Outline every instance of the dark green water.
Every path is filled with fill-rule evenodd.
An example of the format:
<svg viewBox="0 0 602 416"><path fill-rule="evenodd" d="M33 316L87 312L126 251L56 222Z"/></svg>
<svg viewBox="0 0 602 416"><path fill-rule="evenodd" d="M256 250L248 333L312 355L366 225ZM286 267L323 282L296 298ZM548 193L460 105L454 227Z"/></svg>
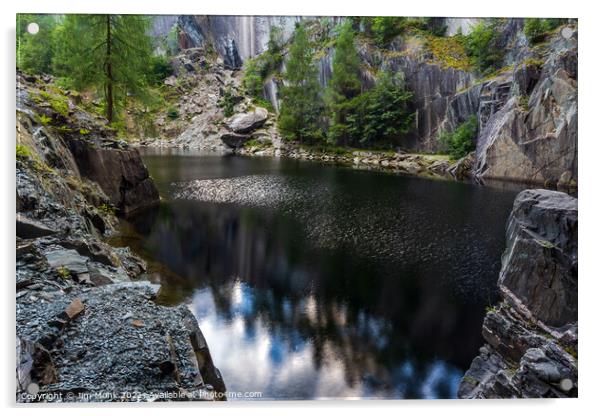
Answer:
<svg viewBox="0 0 602 416"><path fill-rule="evenodd" d="M143 150L143 157L162 194L162 204L131 219L130 245L155 263L151 278L162 282L161 300L168 304L185 303L193 310L230 391L261 391L263 399L334 398L453 398L461 377L483 342L480 333L486 307L497 302L496 282L504 243L505 225L516 191L356 170L288 160L200 155L192 152Z"/></svg>

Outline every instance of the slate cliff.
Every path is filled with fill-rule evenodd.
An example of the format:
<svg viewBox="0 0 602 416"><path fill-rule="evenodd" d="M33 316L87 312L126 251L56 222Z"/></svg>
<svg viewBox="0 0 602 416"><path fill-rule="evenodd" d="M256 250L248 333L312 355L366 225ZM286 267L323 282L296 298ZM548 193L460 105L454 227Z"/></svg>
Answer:
<svg viewBox="0 0 602 416"><path fill-rule="evenodd" d="M503 298L502 302L488 312L484 320L482 333L486 343L467 371L459 387L458 396L462 398L491 398L578 397L578 352L577 275L578 268L577 249L578 234L577 199L564 193L544 190L525 190L517 196L507 225L506 248L502 258L502 266L498 282Z"/></svg>

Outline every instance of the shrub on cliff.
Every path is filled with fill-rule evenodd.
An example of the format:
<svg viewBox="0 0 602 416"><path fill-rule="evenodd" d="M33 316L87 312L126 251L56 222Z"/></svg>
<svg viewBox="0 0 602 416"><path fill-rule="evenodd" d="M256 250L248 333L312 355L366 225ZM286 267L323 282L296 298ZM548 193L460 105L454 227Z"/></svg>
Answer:
<svg viewBox="0 0 602 416"><path fill-rule="evenodd" d="M524 25L524 32L526 36L532 44L538 43L544 40L546 34L556 28L565 23L566 23L567 19L549 18L545 19L539 18L526 18Z"/></svg>
<svg viewBox="0 0 602 416"><path fill-rule="evenodd" d="M501 66L503 59L503 50L499 47L500 33L498 26L498 21L494 20L486 23L482 22L475 26L472 31L465 39L465 44L467 52L474 66L484 75L491 73Z"/></svg>
<svg viewBox="0 0 602 416"><path fill-rule="evenodd" d="M458 126L458 128L453 132L443 133L439 138L439 140L443 146L445 151L454 159L460 159L475 149L475 139L477 134L478 126L477 118L474 114L466 121Z"/></svg>
<svg viewBox="0 0 602 416"><path fill-rule="evenodd" d="M376 45L381 48L385 48L389 46L393 39L397 36L402 35L411 31L422 31L435 36L444 36L447 29L443 18L419 18L401 17L381 16L379 17L365 17L359 18L360 25L366 35L373 40Z"/></svg>

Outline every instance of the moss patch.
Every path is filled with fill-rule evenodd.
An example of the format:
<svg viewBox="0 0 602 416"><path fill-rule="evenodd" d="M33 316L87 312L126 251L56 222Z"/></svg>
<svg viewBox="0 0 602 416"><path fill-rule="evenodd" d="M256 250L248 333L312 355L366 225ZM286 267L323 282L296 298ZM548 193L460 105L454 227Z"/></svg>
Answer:
<svg viewBox="0 0 602 416"><path fill-rule="evenodd" d="M426 35L426 45L428 49L433 55L436 62L445 67L467 71L472 69L471 61L468 56L461 36L443 37L439 37L430 35Z"/></svg>
<svg viewBox="0 0 602 416"><path fill-rule="evenodd" d="M42 102L47 102L53 110L64 117L68 117L69 113L69 106L68 99L64 96L60 94L47 92L48 91L39 91L39 98L35 101Z"/></svg>

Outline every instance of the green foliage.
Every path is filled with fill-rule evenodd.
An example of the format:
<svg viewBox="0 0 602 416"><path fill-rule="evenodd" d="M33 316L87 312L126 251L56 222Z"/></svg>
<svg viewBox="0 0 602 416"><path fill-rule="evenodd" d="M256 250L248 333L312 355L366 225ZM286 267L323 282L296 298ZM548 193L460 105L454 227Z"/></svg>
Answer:
<svg viewBox="0 0 602 416"><path fill-rule="evenodd" d="M279 69L283 61L282 47L284 42L283 39L282 30L275 26L271 26L267 51L254 58L249 59L245 62L244 69L243 85L248 95L258 99L263 99L263 87L264 83L268 77Z"/></svg>
<svg viewBox="0 0 602 416"><path fill-rule="evenodd" d="M44 73L51 73L52 65L52 57L54 49L54 34L57 24L55 16L50 15L28 14L17 14L17 67L26 72L39 74ZM29 23L37 23L40 31L36 34L31 34L27 32L27 27Z"/></svg>
<svg viewBox="0 0 602 416"><path fill-rule="evenodd" d="M503 50L498 46L500 34L497 19L486 23L482 22L475 26L472 31L465 39L465 44L467 52L474 66L485 75L494 71L502 65L503 57Z"/></svg>
<svg viewBox="0 0 602 416"><path fill-rule="evenodd" d="M541 42L545 39L546 34L554 29L567 22L567 19L547 18L526 18L524 25L524 32L527 37L532 44L535 44Z"/></svg>
<svg viewBox="0 0 602 416"><path fill-rule="evenodd" d="M335 49L333 61L333 73L328 87L329 91L330 99L334 101L353 98L361 92L360 69L360 59L354 44L354 33L350 23L345 23L342 26L335 45Z"/></svg>
<svg viewBox="0 0 602 416"><path fill-rule="evenodd" d="M173 120L179 118L179 111L174 106L170 106L167 110L167 117Z"/></svg>
<svg viewBox="0 0 602 416"><path fill-rule="evenodd" d="M477 133L478 125L477 118L474 114L466 121L458 126L458 127L454 132L442 134L439 138L440 142L444 145L447 153L454 159L460 159L475 149L475 140Z"/></svg>
<svg viewBox="0 0 602 416"><path fill-rule="evenodd" d="M318 123L322 108L321 99L319 93L318 70L313 60L313 48L311 47L307 31L304 25L298 25L295 30L284 75L284 85L281 92L281 104L278 125L283 137L290 140L307 141L315 141L322 135Z"/></svg>
<svg viewBox="0 0 602 416"><path fill-rule="evenodd" d="M69 108L68 99L61 93L50 93L43 90L39 92L39 102L46 101L51 107L54 111L58 113L64 117L68 117L69 113Z"/></svg>
<svg viewBox="0 0 602 416"><path fill-rule="evenodd" d="M116 212L116 210L113 206L103 203L98 208L100 211L106 215L112 215L114 216Z"/></svg>
<svg viewBox="0 0 602 416"><path fill-rule="evenodd" d="M366 97L358 108L363 114L356 124L359 134L359 143L364 144L389 143L409 132L414 116L410 109L410 101L412 97L412 93L406 90L403 75L399 73L393 75L388 72L382 72L378 75L376 86L371 90L363 94Z"/></svg>
<svg viewBox="0 0 602 416"><path fill-rule="evenodd" d="M521 95L519 98L519 105L523 111L528 111L529 107L529 96L525 95Z"/></svg>
<svg viewBox="0 0 602 416"><path fill-rule="evenodd" d="M166 78L173 74L173 69L170 64L169 60L164 56L151 56L149 64L150 68L148 74L148 82L157 85L161 85Z"/></svg>
<svg viewBox="0 0 602 416"><path fill-rule="evenodd" d="M412 93L406 90L403 75L398 73L394 75L389 72L382 72L378 74L376 87L338 105L345 111L345 118L332 125L329 134L332 142L344 140L345 144L363 147L390 147L404 135L409 132L414 116L410 109L410 101L412 97Z"/></svg>
<svg viewBox="0 0 602 416"><path fill-rule="evenodd" d="M26 159L31 158L31 151L25 146L17 143L16 148L16 158L22 160Z"/></svg>
<svg viewBox="0 0 602 416"><path fill-rule="evenodd" d="M45 126L50 124L52 120L52 118L47 116L43 114L40 114L37 118L40 123Z"/></svg>
<svg viewBox="0 0 602 416"><path fill-rule="evenodd" d="M383 48L388 47L393 39L398 36L414 31L418 31L438 37L444 36L448 28L444 23L444 19L440 18L421 18L399 17L382 16L380 17L366 17L358 18L360 24L355 26L361 26L364 32L378 47Z"/></svg>
<svg viewBox="0 0 602 416"><path fill-rule="evenodd" d="M329 142L334 143L348 140L352 133L348 131L349 124L347 120L348 115L353 111L355 103L351 101L361 93L360 66L360 59L354 44L354 33L350 22L346 22L342 26L336 42L333 60L333 66L332 75L326 93L326 102L331 118L329 133Z"/></svg>
<svg viewBox="0 0 602 416"><path fill-rule="evenodd" d="M86 135L90 134L90 130L86 129L82 129L84 128L80 129L79 130L80 135Z"/></svg>
<svg viewBox="0 0 602 416"><path fill-rule="evenodd" d="M262 67L259 59L261 55L259 57L248 59L245 63L243 68L244 72L243 81L243 85L246 91L246 93L252 97L257 97L262 95L263 91L263 82L264 80L263 75L264 71Z"/></svg>
<svg viewBox="0 0 602 416"><path fill-rule="evenodd" d="M405 29L407 21L407 18L403 17L374 17L370 19L369 26L369 32L371 33L376 44L381 47L386 47L394 37L402 33Z"/></svg>
<svg viewBox="0 0 602 416"><path fill-rule="evenodd" d="M224 91L223 95L220 100L218 104L222 109L225 117L231 117L234 113L234 108L237 103L241 101L241 97L239 97L233 93L232 87L227 87Z"/></svg>
<svg viewBox="0 0 602 416"><path fill-rule="evenodd" d="M53 56L53 71L56 75L70 79L76 89L92 88L101 93L104 99L104 108L107 119L111 122L118 116L128 97L139 101L151 100L148 93L149 69L153 67L151 60L152 46L148 32L150 21L148 17L136 15L65 15L55 37L55 52ZM158 71L162 67L158 63Z"/></svg>
<svg viewBox="0 0 602 416"><path fill-rule="evenodd" d="M271 140L264 140L252 139L244 143L244 147L248 149L253 148L259 149L263 149L271 147L273 144Z"/></svg>
<svg viewBox="0 0 602 416"><path fill-rule="evenodd" d="M463 35L458 35L447 37L439 37L431 35L427 37L427 46L432 53L436 61L446 67L464 70L470 70L472 66L471 61L467 54Z"/></svg>
<svg viewBox="0 0 602 416"><path fill-rule="evenodd" d="M62 267L57 268L56 270L58 274L61 278L65 279L70 277L71 273L66 267L60 266Z"/></svg>

